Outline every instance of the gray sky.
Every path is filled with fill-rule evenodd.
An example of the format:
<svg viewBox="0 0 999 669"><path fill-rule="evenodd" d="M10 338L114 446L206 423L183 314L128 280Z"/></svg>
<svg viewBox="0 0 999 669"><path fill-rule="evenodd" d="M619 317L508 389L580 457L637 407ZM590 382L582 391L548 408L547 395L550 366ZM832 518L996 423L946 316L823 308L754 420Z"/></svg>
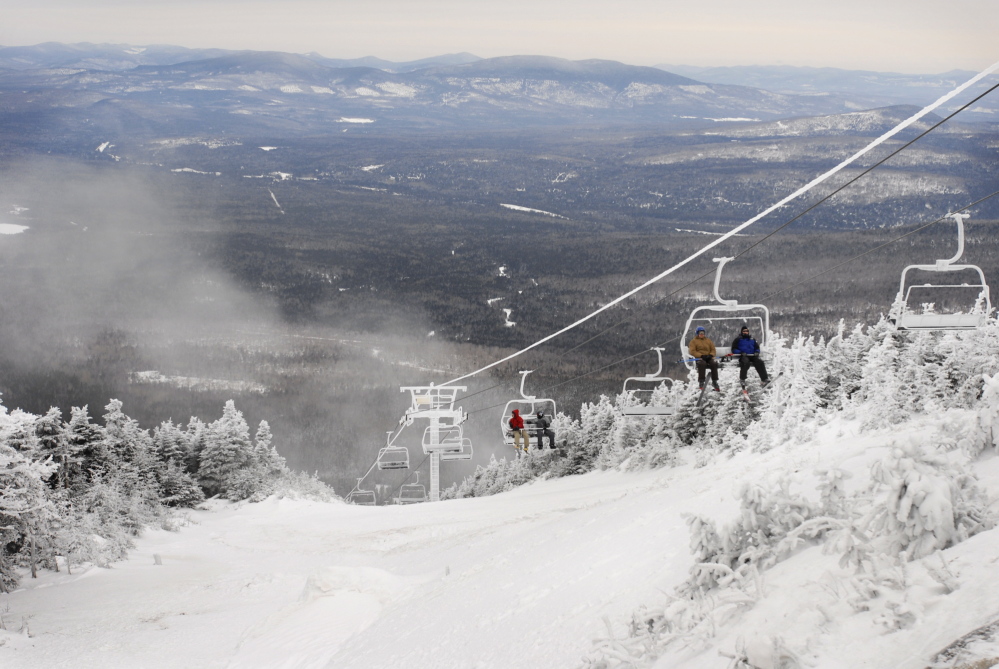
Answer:
<svg viewBox="0 0 999 669"><path fill-rule="evenodd" d="M309 0L0 0L0 46L29 45L47 41L152 44L319 53L330 58L351 58L371 55L398 61L466 51L482 57L524 54L549 55L572 59L603 58L639 65L665 63L699 65L802 65L932 74L957 68L979 70L999 60L999 0L756 0L715 0L708 2L689 0Z"/></svg>

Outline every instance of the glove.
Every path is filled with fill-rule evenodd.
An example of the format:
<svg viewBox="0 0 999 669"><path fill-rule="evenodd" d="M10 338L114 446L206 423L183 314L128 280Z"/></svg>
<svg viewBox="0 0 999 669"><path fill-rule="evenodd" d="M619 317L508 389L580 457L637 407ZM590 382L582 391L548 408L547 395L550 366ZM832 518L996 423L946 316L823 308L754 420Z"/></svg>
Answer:
<svg viewBox="0 0 999 669"><path fill-rule="evenodd" d="M700 357L706 362L710 362L713 357L711 354L706 354Z"/></svg>

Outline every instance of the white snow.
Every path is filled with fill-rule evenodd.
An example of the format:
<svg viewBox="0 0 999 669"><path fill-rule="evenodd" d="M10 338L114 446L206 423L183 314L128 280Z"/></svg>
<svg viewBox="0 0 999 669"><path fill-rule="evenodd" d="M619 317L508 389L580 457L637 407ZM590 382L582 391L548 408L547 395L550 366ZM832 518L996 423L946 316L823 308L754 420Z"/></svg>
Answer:
<svg viewBox="0 0 999 669"><path fill-rule="evenodd" d="M283 215L285 213L272 190L268 188L268 191L275 205Z"/></svg>
<svg viewBox="0 0 999 669"><path fill-rule="evenodd" d="M106 141L99 145L96 150L103 153L107 148L111 146L111 142Z"/></svg>
<svg viewBox="0 0 999 669"><path fill-rule="evenodd" d="M692 565L685 512L727 521L738 514L737 485L788 473L807 495L811 471L838 467L858 473L884 455L886 442L934 429L932 420L922 419L878 433L860 435L858 422L840 421L823 426L815 439L757 454L747 451L698 465L695 452L679 467L632 473L613 470L533 483L499 495L411 506L363 507L277 499L242 506L212 501L177 532L147 531L127 560L108 569L76 568L72 575L46 571L4 598L6 631L0 630L0 666L39 669L57 666L100 667L303 667L436 669L440 667L578 667L609 632L620 639L639 606L661 607ZM837 557L805 544L795 555L766 573L763 598L722 628L713 647L672 652L654 664L659 669L725 668L730 661L717 653L744 649L750 657L768 656L772 635L808 653L802 666L830 668L881 667L924 669L929 657L963 635L994 620L999 603L999 535L993 529L942 552L956 588L949 592L927 576L931 561L909 563L909 605L916 614L912 626L889 633L875 621L875 611L852 610L843 597L852 572L839 567ZM977 474L997 491L999 459L991 455L980 462ZM984 639L978 650L995 654L998 647ZM31 638L16 633L22 620L29 626Z"/></svg>
<svg viewBox="0 0 999 669"><path fill-rule="evenodd" d="M362 124L373 123L376 121L373 119L353 117L342 117L335 122L341 123Z"/></svg>
<svg viewBox="0 0 999 669"><path fill-rule="evenodd" d="M510 318L513 309L505 308L501 311L503 311L505 320L504 325L506 327L512 327L516 325L516 322L511 321Z"/></svg>
<svg viewBox="0 0 999 669"><path fill-rule="evenodd" d="M702 95L711 93L712 89L705 85L681 85L677 87L686 92ZM688 116L683 118L689 118Z"/></svg>
<svg viewBox="0 0 999 669"><path fill-rule="evenodd" d="M183 168L179 168L171 169L171 172L178 173L188 173L219 176L221 175L221 172L209 172L197 170L192 168L185 167Z"/></svg>
<svg viewBox="0 0 999 669"><path fill-rule="evenodd" d="M487 299L487 304L490 305L490 306L499 301L501 301L506 298L500 297L496 297L498 298L493 298Z"/></svg>
<svg viewBox="0 0 999 669"><path fill-rule="evenodd" d="M8 235L19 234L30 228L26 226L14 224L4 223L0 223L0 234L4 235Z"/></svg>
<svg viewBox="0 0 999 669"><path fill-rule="evenodd" d="M726 233L721 233L690 229L675 228L676 232L681 232L699 234L713 236L720 236ZM747 236L744 234L736 234L735 236Z"/></svg>
<svg viewBox="0 0 999 669"><path fill-rule="evenodd" d="M506 277L508 276L507 271L507 267L505 266L500 266L498 269L498 275L501 277Z"/></svg>
<svg viewBox="0 0 999 669"><path fill-rule="evenodd" d="M370 165L359 168L363 171L369 172L378 169L385 166L383 165L385 164L377 164L373 165Z"/></svg>
<svg viewBox="0 0 999 669"><path fill-rule="evenodd" d="M279 90L284 93L302 93L303 91L299 85L295 84L286 84L280 86Z"/></svg>
<svg viewBox="0 0 999 669"><path fill-rule="evenodd" d="M267 393L267 387L255 382L180 376L167 376L156 370L133 372L129 377L130 384L164 384L180 388L188 388L201 391L231 391L261 393Z"/></svg>
<svg viewBox="0 0 999 669"><path fill-rule="evenodd" d="M536 213L559 218L566 219L566 217L550 212L542 210L530 208L518 205L501 203L500 206L514 210L529 213Z"/></svg>
<svg viewBox="0 0 999 669"><path fill-rule="evenodd" d="M271 146L262 146L258 148L266 152L273 151L271 150L275 150L279 147Z"/></svg>

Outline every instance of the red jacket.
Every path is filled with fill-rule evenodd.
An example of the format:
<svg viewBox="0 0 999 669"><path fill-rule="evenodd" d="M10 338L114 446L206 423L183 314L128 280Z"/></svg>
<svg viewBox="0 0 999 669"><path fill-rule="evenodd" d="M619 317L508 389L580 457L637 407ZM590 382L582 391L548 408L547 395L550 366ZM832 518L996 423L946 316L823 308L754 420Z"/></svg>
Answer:
<svg viewBox="0 0 999 669"><path fill-rule="evenodd" d="M512 412L512 416L509 422L511 429L516 430L521 430L525 428L524 420L519 414L519 410L515 409Z"/></svg>

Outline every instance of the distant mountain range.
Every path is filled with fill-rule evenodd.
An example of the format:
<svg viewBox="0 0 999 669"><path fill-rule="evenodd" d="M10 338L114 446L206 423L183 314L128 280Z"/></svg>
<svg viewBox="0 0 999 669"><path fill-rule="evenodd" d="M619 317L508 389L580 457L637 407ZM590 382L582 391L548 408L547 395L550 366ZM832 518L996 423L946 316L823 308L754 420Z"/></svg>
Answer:
<svg viewBox="0 0 999 669"><path fill-rule="evenodd" d="M0 47L0 69L23 70L45 68L74 68L118 71L129 70L142 65L171 65L191 61L254 53L221 49L196 49L167 45L136 46L124 44L80 44L44 43L39 45L16 47ZM391 72L406 72L437 65L457 65L481 60L476 56L467 53L451 54L405 62L395 62L373 57L366 57L354 59L339 59L327 58L316 53L309 53L304 56L330 68L369 67Z"/></svg>
<svg viewBox="0 0 999 669"><path fill-rule="evenodd" d="M43 142L62 136L163 136L201 132L292 137L343 131L378 133L384 130L452 128L480 129L609 125L649 125L676 128L830 115L901 104L920 104L964 79L968 73L957 72L930 77L804 68L695 68L676 66L673 71L603 60L573 61L543 56L518 56L482 59L466 52L407 62L391 62L372 57L348 60L275 52L193 49L162 45L144 46L47 43L28 47L0 47L0 116L10 132L28 137L42 131L36 120L45 118ZM978 114L962 114L961 121L999 120L999 101L983 100Z"/></svg>
<svg viewBox="0 0 999 669"><path fill-rule="evenodd" d="M93 129L158 134L204 130L297 135L328 131L338 123L365 124L368 132L383 128L486 127L522 127L526 125L623 124L691 125L738 121L760 121L845 112L866 107L846 96L776 93L755 87L705 82L657 68L633 66L606 60L572 61L550 57L526 56L480 59L470 54L456 54L398 64L378 59L334 60L314 54L187 49L179 47L48 43L31 47L0 47L0 88L3 112L14 115L12 122L25 120L24 114L47 113L50 122L71 132Z"/></svg>
<svg viewBox="0 0 999 669"><path fill-rule="evenodd" d="M792 95L826 95L845 96L866 108L902 104L926 105L977 74L972 71L958 70L932 75L920 75L810 67L767 66L700 67L684 65L660 64L657 68L710 83L754 87ZM999 99L984 98L972 120L999 121Z"/></svg>

